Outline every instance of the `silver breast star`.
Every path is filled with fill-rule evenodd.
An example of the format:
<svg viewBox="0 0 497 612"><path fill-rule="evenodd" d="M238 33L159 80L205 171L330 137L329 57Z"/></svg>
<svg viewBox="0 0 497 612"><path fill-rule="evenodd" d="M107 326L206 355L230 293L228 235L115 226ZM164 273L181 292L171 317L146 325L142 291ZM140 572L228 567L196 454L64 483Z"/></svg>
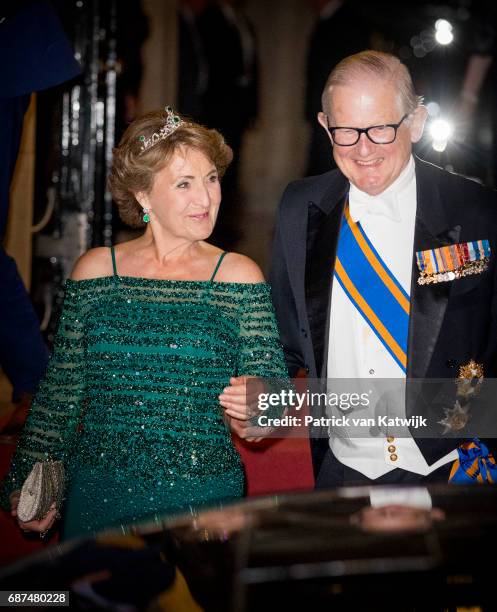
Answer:
<svg viewBox="0 0 497 612"><path fill-rule="evenodd" d="M444 407L445 417L441 420L437 422L445 427L443 434L445 434L450 431L457 431L463 429L466 425L469 419L469 407L462 407L457 400L453 409L445 408Z"/></svg>

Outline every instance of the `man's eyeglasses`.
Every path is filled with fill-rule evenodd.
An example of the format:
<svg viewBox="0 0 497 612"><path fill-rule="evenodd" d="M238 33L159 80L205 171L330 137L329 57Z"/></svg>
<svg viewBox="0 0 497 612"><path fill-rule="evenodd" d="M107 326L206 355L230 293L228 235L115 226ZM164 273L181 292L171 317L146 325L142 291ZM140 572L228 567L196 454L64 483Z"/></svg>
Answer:
<svg viewBox="0 0 497 612"><path fill-rule="evenodd" d="M353 146L358 142L362 133L365 133L369 140L375 144L388 144L395 141L398 129L402 123L410 114L405 114L398 123L394 124L377 125L366 128L340 127L336 126L330 126L328 116L327 117L328 128L332 137L334 144L341 146Z"/></svg>

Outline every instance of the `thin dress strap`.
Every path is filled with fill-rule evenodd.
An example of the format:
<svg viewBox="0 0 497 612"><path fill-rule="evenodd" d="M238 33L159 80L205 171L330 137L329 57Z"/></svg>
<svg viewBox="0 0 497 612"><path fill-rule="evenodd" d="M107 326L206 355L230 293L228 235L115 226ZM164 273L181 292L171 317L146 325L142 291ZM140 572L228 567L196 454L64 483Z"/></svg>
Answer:
<svg viewBox="0 0 497 612"><path fill-rule="evenodd" d="M212 275L210 279L210 282L213 282L219 268L224 258L227 254L229 252L225 251L220 255L217 264Z"/></svg>
<svg viewBox="0 0 497 612"><path fill-rule="evenodd" d="M113 274L116 278L118 276L117 271L115 256L114 246L111 246L110 248L111 252L113 268Z"/></svg>

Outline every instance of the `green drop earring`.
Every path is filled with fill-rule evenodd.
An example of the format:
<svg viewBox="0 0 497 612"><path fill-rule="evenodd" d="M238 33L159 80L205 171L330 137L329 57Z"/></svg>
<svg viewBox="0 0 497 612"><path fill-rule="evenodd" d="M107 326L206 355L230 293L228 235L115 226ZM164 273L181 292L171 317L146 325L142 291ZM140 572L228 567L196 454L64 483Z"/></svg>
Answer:
<svg viewBox="0 0 497 612"><path fill-rule="evenodd" d="M148 223L150 220L150 213L149 215L150 209L148 208L143 208L143 222Z"/></svg>

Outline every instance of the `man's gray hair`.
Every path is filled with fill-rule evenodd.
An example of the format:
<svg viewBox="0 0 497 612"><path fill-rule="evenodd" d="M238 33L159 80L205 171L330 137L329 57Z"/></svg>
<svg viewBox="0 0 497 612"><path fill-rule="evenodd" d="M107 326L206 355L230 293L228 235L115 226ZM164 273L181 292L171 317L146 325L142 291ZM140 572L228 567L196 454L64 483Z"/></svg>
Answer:
<svg viewBox="0 0 497 612"><path fill-rule="evenodd" d="M330 95L334 86L347 85L358 78L371 77L393 82L398 91L403 108L405 113L413 113L423 102L423 98L416 94L411 76L406 66L394 55L378 51L368 50L347 57L337 64L328 77L322 96L322 108L325 113L330 110Z"/></svg>

